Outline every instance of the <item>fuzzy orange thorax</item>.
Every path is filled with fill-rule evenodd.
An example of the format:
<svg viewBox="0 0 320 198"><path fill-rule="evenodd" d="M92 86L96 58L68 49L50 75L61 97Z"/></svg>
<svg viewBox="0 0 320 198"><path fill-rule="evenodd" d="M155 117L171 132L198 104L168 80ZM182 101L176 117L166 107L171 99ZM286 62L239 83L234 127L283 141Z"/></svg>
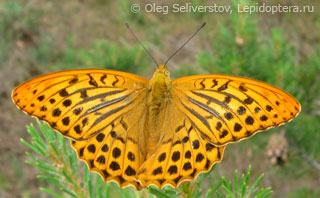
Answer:
<svg viewBox="0 0 320 198"><path fill-rule="evenodd" d="M154 73L152 78L149 83L149 94L148 105L153 109L158 109L168 100L169 96L169 91L171 87L171 83L170 74L167 70L165 65L159 65L157 69Z"/></svg>

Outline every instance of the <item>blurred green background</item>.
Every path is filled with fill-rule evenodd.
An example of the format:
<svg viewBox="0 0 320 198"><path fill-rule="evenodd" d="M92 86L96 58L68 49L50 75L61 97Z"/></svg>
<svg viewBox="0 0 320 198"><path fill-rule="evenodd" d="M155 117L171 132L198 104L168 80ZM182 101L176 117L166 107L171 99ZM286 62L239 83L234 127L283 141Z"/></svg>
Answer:
<svg viewBox="0 0 320 198"><path fill-rule="evenodd" d="M25 126L36 120L21 113L11 101L11 91L19 84L38 75L60 70L79 68L105 68L125 71L151 78L156 66L123 24L127 21L160 64L174 51L206 20L207 25L194 39L169 62L168 68L174 78L195 74L233 74L261 80L282 88L296 97L302 105L302 111L298 117L289 124L268 131L236 144L229 145L226 150L223 161L214 167L210 174L195 186L205 192L223 176L231 180L236 169L241 173L247 170L249 163L252 167L251 175L255 179L264 172L264 178L260 186L271 187L273 191L272 197L320 197L320 37L320 2L316 0L304 1L276 0L272 1L237 1L233 0L205 1L191 0L187 1L169 0L150 1L142 0L131 1L127 0L112 1L94 0L89 1L81 0L0 0L0 106L1 110L0 119L0 197L53 197L39 188L51 186L46 182L38 179L39 169L24 162L30 158L24 152L31 151L20 142L20 138L31 140ZM135 14L130 11L131 4L136 3L142 7L146 4L154 2L161 5L183 4L189 2L195 5L232 5L235 11L230 15L226 13L171 13L165 14L141 11ZM290 13L258 13L250 14L237 12L237 6L254 5L258 2L273 5L302 6L306 5L313 6L314 12Z"/></svg>

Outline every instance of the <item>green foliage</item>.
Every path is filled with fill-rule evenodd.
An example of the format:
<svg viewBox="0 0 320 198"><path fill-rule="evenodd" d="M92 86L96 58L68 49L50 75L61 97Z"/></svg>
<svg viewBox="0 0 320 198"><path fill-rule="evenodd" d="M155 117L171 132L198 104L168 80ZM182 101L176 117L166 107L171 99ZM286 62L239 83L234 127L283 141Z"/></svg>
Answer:
<svg viewBox="0 0 320 198"><path fill-rule="evenodd" d="M180 65L182 66L172 72L172 76L176 78L188 76L197 74L201 74L201 72L200 72L195 69L190 67L191 66L185 65Z"/></svg>
<svg viewBox="0 0 320 198"><path fill-rule="evenodd" d="M29 41L31 36L38 33L39 26L40 22L40 17L42 13L38 8L33 7L32 3L24 3L19 0L14 0L12 1L8 1L0 2L0 36L1 34L0 41L0 61L3 62L8 58L9 54L8 54L15 44L17 40L25 41Z"/></svg>
<svg viewBox="0 0 320 198"><path fill-rule="evenodd" d="M33 7L29 4L24 4L17 0L13 0L15 1L10 1L1 3L0 6L1 7L0 30L1 35L3 35L5 39L10 40L11 40L20 36L22 31L28 31L35 32L39 26L40 21L39 18L41 16L41 12Z"/></svg>
<svg viewBox="0 0 320 198"><path fill-rule="evenodd" d="M238 177L238 171L236 170L235 169L233 185L232 182L228 182L225 177L222 177L222 178L213 188L208 191L205 197L212 197L215 195L214 197L241 198L247 198L252 197L261 198L268 197L272 194L271 187L258 189L258 186L261 182L265 174L261 174L253 183L251 187L249 186L250 182L251 170L251 166L249 166L248 171L246 174L242 174L239 182Z"/></svg>
<svg viewBox="0 0 320 198"><path fill-rule="evenodd" d="M39 172L38 178L43 181L40 190L49 194L54 197L60 198L65 197L74 197L78 198L89 197L105 198L110 197L145 197L147 194L150 198L153 195L160 198L177 197L199 197L205 194L205 197L232 197L233 195L237 197L248 197L253 196L259 198L267 197L272 194L270 188L263 188L259 189L258 186L263 178L263 174L250 186L251 167L249 167L248 173L242 175L240 181L238 181L238 172L235 170L234 181L234 185L223 177L219 182L211 186L206 192L202 193L201 185L203 178L209 175L209 173L200 175L196 182L187 182L179 186L178 190L167 186L161 190L154 187L150 187L146 190L136 191L131 187L121 189L114 183L105 183L98 174L90 172L87 166L82 163L79 166L79 161L75 152L70 145L70 141L66 141L63 136L55 132L46 124L38 122L40 132L31 124L28 128L28 132L32 139L31 143L21 138L21 142L34 152L26 152L30 159L25 162L37 168Z"/></svg>
<svg viewBox="0 0 320 198"><path fill-rule="evenodd" d="M143 13L144 12L142 6L144 6L140 3L138 3L141 7L140 6L140 11L137 13L134 12L130 9L134 9L132 7L133 4L137 4L133 1L121 0L118 1L118 6L119 12L123 21L136 22L134 23L142 25L145 24L146 20L146 18Z"/></svg>
<svg viewBox="0 0 320 198"><path fill-rule="evenodd" d="M44 65L46 66L51 63L55 61L58 56L58 53L55 51L56 47L55 41L53 37L48 34L44 34L39 36L39 41L37 44L37 45L31 47L30 54L29 56L32 63L36 63L40 65Z"/></svg>
<svg viewBox="0 0 320 198"><path fill-rule="evenodd" d="M290 137L288 134L288 139L293 143L295 147L299 149L299 152L303 152L307 153L309 157L312 157L312 159L319 159L320 157L320 152L319 154L320 146L319 142L320 138L320 132L319 134L320 125L320 121L319 116L315 116L307 114L303 112L294 122L296 124L292 124L286 127L289 135L290 133Z"/></svg>
<svg viewBox="0 0 320 198"><path fill-rule="evenodd" d="M246 76L282 86L280 81L296 71L296 67L294 64L294 51L291 44L285 39L280 29L272 29L269 37L264 38L262 32L258 31L257 23L253 15L242 13L234 12L230 17L231 24L229 28L226 24L219 24L219 35L214 35L212 46L214 51L214 55L208 52L201 53L197 58L199 65L210 73L233 74L235 75ZM234 5L237 1L233 1ZM247 4L245 0L243 4Z"/></svg>
<svg viewBox="0 0 320 198"><path fill-rule="evenodd" d="M311 190L309 190L305 188L299 188L298 190L297 188L295 193L291 193L289 197L290 198L302 198L300 197L307 198L316 198L320 197L320 190L318 190L314 192Z"/></svg>
<svg viewBox="0 0 320 198"><path fill-rule="evenodd" d="M200 20L198 19L202 19L209 13L205 12L191 12L188 14L190 14L192 18ZM190 3L193 6L203 6L204 4L205 3L206 5L206 2L201 1L197 0L189 0L191 1L186 3Z"/></svg>
<svg viewBox="0 0 320 198"><path fill-rule="evenodd" d="M145 58L145 52L140 45L136 45L130 48L121 48L116 45L111 43L106 40L97 40L88 48L76 48L69 44L60 62L55 63L64 69L85 68L100 68L118 70L136 74L142 73L148 65L148 59Z"/></svg>
<svg viewBox="0 0 320 198"><path fill-rule="evenodd" d="M307 58L307 59L303 61L295 75L293 75L294 79L290 81L294 81L294 87L298 87L299 88L294 90L296 90L296 94L298 98L301 102L305 112L310 114L314 114L313 110L319 109L319 105L316 105L316 101L319 100L320 96L320 55L319 57L320 51L320 44L317 49L315 49L314 53L310 54ZM318 116L319 118L319 113Z"/></svg>

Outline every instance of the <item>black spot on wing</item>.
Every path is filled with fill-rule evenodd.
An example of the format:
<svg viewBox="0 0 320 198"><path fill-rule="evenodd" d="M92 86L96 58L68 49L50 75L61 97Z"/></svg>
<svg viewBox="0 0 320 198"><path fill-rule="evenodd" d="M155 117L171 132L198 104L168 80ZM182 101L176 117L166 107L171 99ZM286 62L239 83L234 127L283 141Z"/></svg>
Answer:
<svg viewBox="0 0 320 198"><path fill-rule="evenodd" d="M204 83L205 79L202 79L200 83L199 83L202 87L203 90L205 87Z"/></svg>
<svg viewBox="0 0 320 198"><path fill-rule="evenodd" d="M230 103L231 99L231 97L230 96L226 96L223 102L226 104Z"/></svg>
<svg viewBox="0 0 320 198"><path fill-rule="evenodd" d="M187 136L185 136L182 140L183 143L185 143L189 141L189 137Z"/></svg>
<svg viewBox="0 0 320 198"><path fill-rule="evenodd" d="M46 96L42 95L38 97L36 98L41 102L45 97Z"/></svg>
<svg viewBox="0 0 320 198"><path fill-rule="evenodd" d="M246 112L246 108L242 106L240 106L237 110L238 114L241 115L245 114Z"/></svg>
<svg viewBox="0 0 320 198"><path fill-rule="evenodd" d="M177 161L180 159L180 152L179 151L175 151L172 155L172 161L176 162Z"/></svg>
<svg viewBox="0 0 320 198"><path fill-rule="evenodd" d="M116 147L115 149L114 147L112 154L114 158L119 158L121 154L121 150L120 149Z"/></svg>
<svg viewBox="0 0 320 198"><path fill-rule="evenodd" d="M40 109L40 111L47 111L47 108L44 106L43 105Z"/></svg>
<svg viewBox="0 0 320 198"><path fill-rule="evenodd" d="M99 142L102 142L104 140L105 134L103 133L101 133L96 136L96 140Z"/></svg>
<svg viewBox="0 0 320 198"><path fill-rule="evenodd" d="M183 165L183 169L186 171L192 169L192 166L190 162L188 162Z"/></svg>
<svg viewBox="0 0 320 198"><path fill-rule="evenodd" d="M122 184L126 181L124 179L121 175L119 176L118 177L120 184Z"/></svg>
<svg viewBox="0 0 320 198"><path fill-rule="evenodd" d="M190 151L186 151L185 153L185 157L186 159L190 159L191 157L191 152Z"/></svg>
<svg viewBox="0 0 320 198"><path fill-rule="evenodd" d="M91 153L95 153L96 149L96 148L94 144L90 144L87 148L87 150Z"/></svg>
<svg viewBox="0 0 320 198"><path fill-rule="evenodd" d="M128 152L127 157L129 160L133 162L134 160L135 162L135 156L132 152Z"/></svg>
<svg viewBox="0 0 320 198"><path fill-rule="evenodd" d="M269 105L266 105L266 110L269 112L274 109Z"/></svg>
<svg viewBox="0 0 320 198"><path fill-rule="evenodd" d="M102 155L100 155L96 160L98 163L103 164L105 163L105 157Z"/></svg>
<svg viewBox="0 0 320 198"><path fill-rule="evenodd" d="M52 116L57 117L61 115L61 110L58 108L54 109L52 112Z"/></svg>
<svg viewBox="0 0 320 198"><path fill-rule="evenodd" d="M75 109L74 108L73 113L76 115L78 115L82 112L83 108L81 107L79 107Z"/></svg>
<svg viewBox="0 0 320 198"><path fill-rule="evenodd" d="M239 87L240 90L244 92L248 91L246 90L248 89L244 86L243 82Z"/></svg>
<svg viewBox="0 0 320 198"><path fill-rule="evenodd" d="M252 116L248 116L245 120L246 124L248 125L252 125L254 122L254 120Z"/></svg>
<svg viewBox="0 0 320 198"><path fill-rule="evenodd" d="M62 89L59 93L59 94L61 97L65 97L69 95L69 93L65 90L67 89Z"/></svg>
<svg viewBox="0 0 320 198"><path fill-rule="evenodd" d="M69 117L66 117L62 119L62 121L63 125L68 126L70 121Z"/></svg>
<svg viewBox="0 0 320 198"><path fill-rule="evenodd" d="M112 161L109 166L109 168L113 170L114 171L119 170L120 169L120 165L115 161Z"/></svg>
<svg viewBox="0 0 320 198"><path fill-rule="evenodd" d="M173 181L177 184L182 177L180 174L179 176L174 179Z"/></svg>
<svg viewBox="0 0 320 198"><path fill-rule="evenodd" d="M115 86L117 82L118 84L119 80L117 76L116 75L114 76L116 80L112 83L112 86Z"/></svg>
<svg viewBox="0 0 320 198"><path fill-rule="evenodd" d="M83 119L82 122L83 127L87 125L88 121L88 118L87 117Z"/></svg>
<svg viewBox="0 0 320 198"><path fill-rule="evenodd" d="M254 100L250 97L249 97L245 99L244 102L244 103L248 104L252 104Z"/></svg>
<svg viewBox="0 0 320 198"><path fill-rule="evenodd" d="M163 179L159 179L156 181L158 181L160 185L161 185L167 180Z"/></svg>
<svg viewBox="0 0 320 198"><path fill-rule="evenodd" d="M88 97L87 92L86 90L82 90L81 92L80 90L80 95L81 93L80 97L83 98L83 99Z"/></svg>
<svg viewBox="0 0 320 198"><path fill-rule="evenodd" d="M214 148L216 147L212 144L208 143L206 143L206 151L210 152L213 148Z"/></svg>
<svg viewBox="0 0 320 198"><path fill-rule="evenodd" d="M228 130L224 129L220 134L220 138L223 138L228 135L229 131L228 133Z"/></svg>
<svg viewBox="0 0 320 198"><path fill-rule="evenodd" d="M242 127L239 123L235 123L234 127L234 131L237 132L239 132L242 128Z"/></svg>
<svg viewBox="0 0 320 198"><path fill-rule="evenodd" d="M104 178L108 178L110 175L106 170L102 170L103 175L104 173Z"/></svg>
<svg viewBox="0 0 320 198"><path fill-rule="evenodd" d="M220 91L218 92L228 89L228 85L230 82L231 81L227 81L227 82L218 88L217 91Z"/></svg>
<svg viewBox="0 0 320 198"><path fill-rule="evenodd" d="M176 165L173 165L169 167L168 171L170 175L177 173L178 169Z"/></svg>
<svg viewBox="0 0 320 198"><path fill-rule="evenodd" d="M82 130L81 132L81 129L80 125L76 125L74 128L74 129L77 134L81 134Z"/></svg>
<svg viewBox="0 0 320 198"><path fill-rule="evenodd" d="M65 107L69 107L72 103L73 102L69 99L68 99L64 101L63 100L63 104Z"/></svg>
<svg viewBox="0 0 320 198"><path fill-rule="evenodd" d="M90 80L89 79L89 84L95 87L98 87L98 84L93 77L89 74L86 74L89 76Z"/></svg>
<svg viewBox="0 0 320 198"><path fill-rule="evenodd" d="M231 120L233 117L232 113L228 112L227 111L224 115L224 116L227 120Z"/></svg>
<svg viewBox="0 0 320 198"><path fill-rule="evenodd" d="M69 84L73 84L77 82L78 82L79 79L77 77L73 78L73 79L69 81Z"/></svg>
<svg viewBox="0 0 320 198"><path fill-rule="evenodd" d="M260 118L261 121L265 121L269 119L268 118L266 115L262 115Z"/></svg>
<svg viewBox="0 0 320 198"><path fill-rule="evenodd" d="M101 149L103 152L107 152L109 149L109 148L108 144L104 144Z"/></svg>
<svg viewBox="0 0 320 198"><path fill-rule="evenodd" d="M108 77L107 76L105 73L102 77L101 75L100 82L103 82L101 83L106 84L104 80Z"/></svg>
<svg viewBox="0 0 320 198"><path fill-rule="evenodd" d="M125 174L129 176L133 176L136 175L136 171L129 165L125 171Z"/></svg>
<svg viewBox="0 0 320 198"><path fill-rule="evenodd" d="M200 145L199 140L194 140L192 143L193 150L194 149L198 149Z"/></svg>
<svg viewBox="0 0 320 198"><path fill-rule="evenodd" d="M197 154L196 158L196 162L200 162L204 159L204 155L200 153L198 154Z"/></svg>
<svg viewBox="0 0 320 198"><path fill-rule="evenodd" d="M163 173L162 168L161 166L153 170L152 174L155 175L162 174Z"/></svg>
<svg viewBox="0 0 320 198"><path fill-rule="evenodd" d="M85 147L81 148L80 148L79 152L79 156L82 157L83 156L84 148Z"/></svg>
<svg viewBox="0 0 320 198"><path fill-rule="evenodd" d="M215 79L212 80L213 85L210 87L213 88L218 85L218 81Z"/></svg>
<svg viewBox="0 0 320 198"><path fill-rule="evenodd" d="M174 142L173 145L174 146L178 144L181 144L181 142L182 141L178 140Z"/></svg>
<svg viewBox="0 0 320 198"><path fill-rule="evenodd" d="M220 130L222 126L221 122L218 121L216 125L216 129L219 131Z"/></svg>

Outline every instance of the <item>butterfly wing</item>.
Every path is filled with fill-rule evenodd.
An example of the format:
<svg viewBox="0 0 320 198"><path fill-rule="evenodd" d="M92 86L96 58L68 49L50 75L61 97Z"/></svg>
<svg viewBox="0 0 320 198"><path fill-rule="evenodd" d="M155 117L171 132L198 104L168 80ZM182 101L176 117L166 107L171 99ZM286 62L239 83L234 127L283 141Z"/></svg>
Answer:
<svg viewBox="0 0 320 198"><path fill-rule="evenodd" d="M86 161L91 171L97 172L103 177L105 181L114 181L121 187L125 187L131 185L135 186L137 189L141 189L140 183L136 181L137 173L139 168L145 159L143 152L143 148L141 143L143 139L140 132L144 130L143 126L146 118L145 105L140 105L138 103L134 110L130 110L122 115L111 123L108 127L90 139L82 141L71 141L71 145L77 150L78 158Z"/></svg>
<svg viewBox="0 0 320 198"><path fill-rule="evenodd" d="M158 120L163 120L163 124L159 124L158 130L161 134L160 139L153 154L148 158L140 168L138 174L138 180L144 188L153 184L159 188L163 188L166 185L170 185L176 187L184 181L193 180L202 172L206 172L210 170L214 164L222 160L224 148L224 146L216 147L207 140L201 137L199 132L187 116L173 103L167 104L165 112L159 114ZM175 100L174 95L172 100Z"/></svg>
<svg viewBox="0 0 320 198"><path fill-rule="evenodd" d="M58 131L63 135L69 137L72 141L72 145L76 150L80 159L85 160L91 170L99 172L107 181L111 180L115 181L121 186L134 185L139 188L139 183L134 181L135 173L142 162L139 155L139 134L143 129L144 124L145 108L148 80L142 77L127 73L108 70L103 70L94 69L90 70L73 70L54 73L35 78L22 84L15 89L12 94L13 100L20 109L29 114L47 122L50 126Z"/></svg>
<svg viewBox="0 0 320 198"><path fill-rule="evenodd" d="M280 89L266 83L247 78L227 75L197 75L193 76L180 78L172 81L173 93L180 97L176 101L177 106L184 112L193 123L203 138L216 145L224 145L229 142L235 142L245 138L249 137L258 132L288 122L297 116L301 107L298 101L292 96Z"/></svg>

